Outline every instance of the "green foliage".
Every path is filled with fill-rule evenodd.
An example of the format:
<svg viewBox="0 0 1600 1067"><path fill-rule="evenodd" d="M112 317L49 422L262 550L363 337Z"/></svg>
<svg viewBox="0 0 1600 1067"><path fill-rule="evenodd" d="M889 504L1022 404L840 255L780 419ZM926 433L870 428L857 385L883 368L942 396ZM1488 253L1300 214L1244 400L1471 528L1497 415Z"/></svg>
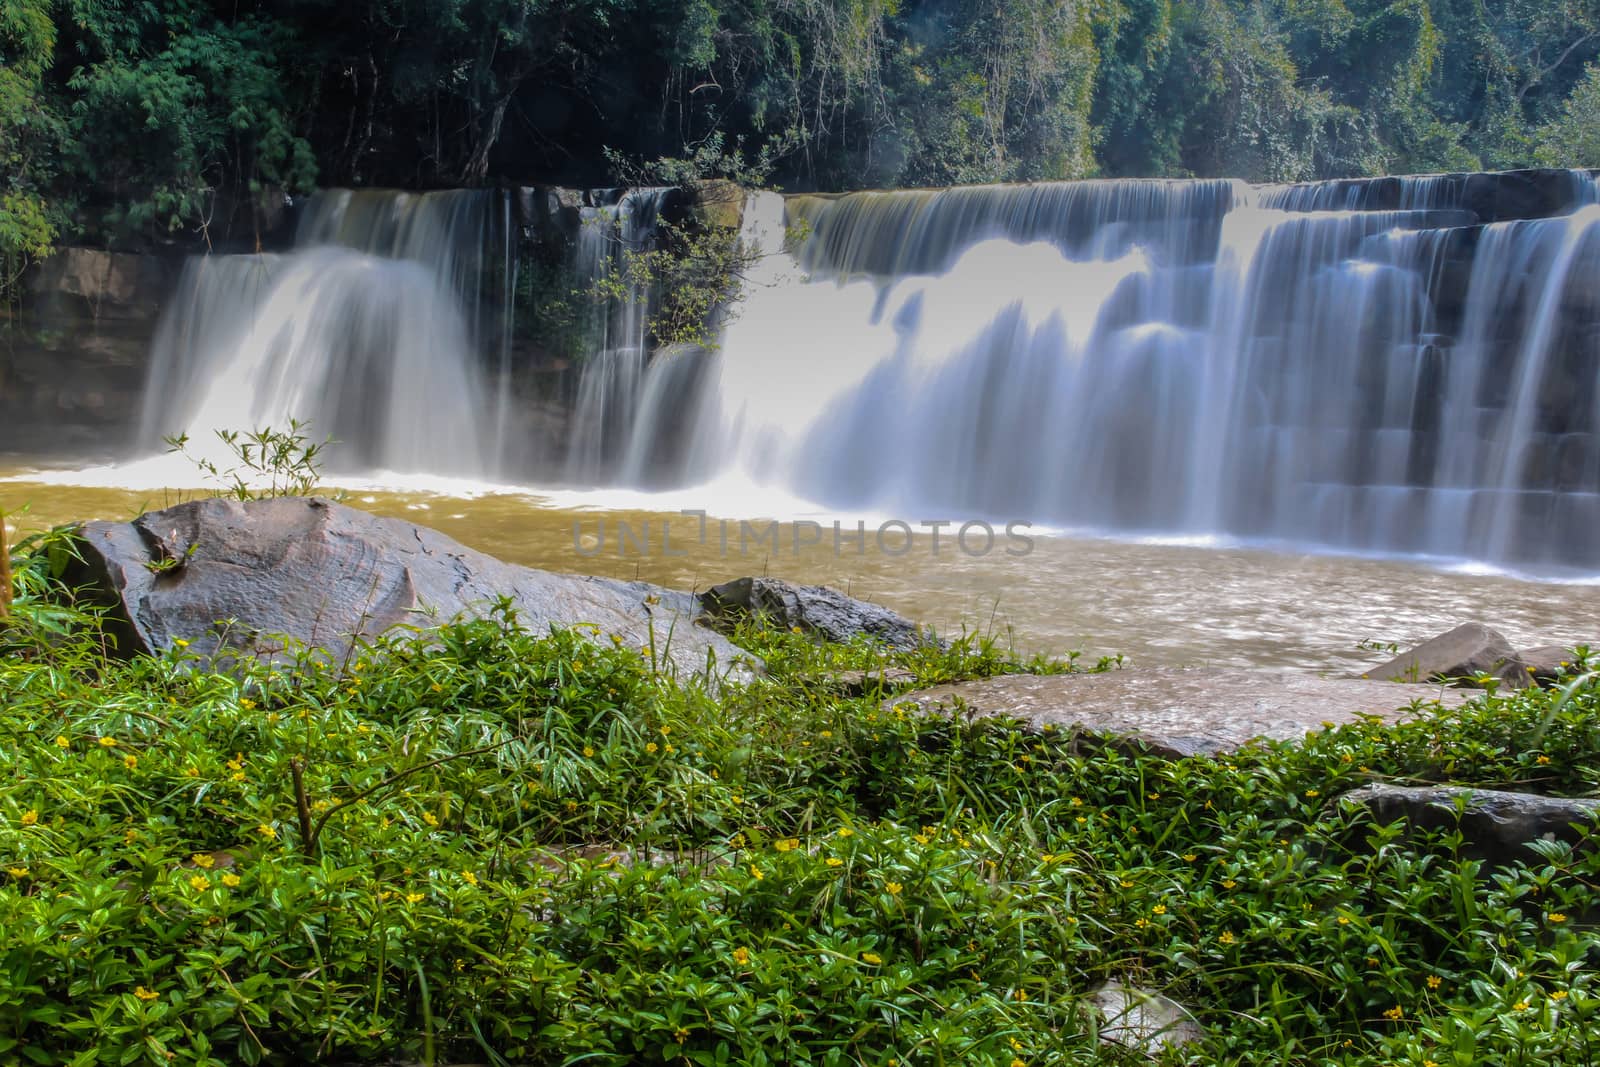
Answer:
<svg viewBox="0 0 1600 1067"><path fill-rule="evenodd" d="M1498 871L1468 857L1458 834L1408 835L1336 804L1336 794L1373 779L1446 780L1581 795L1600 783L1600 692L1585 678L1566 697L1534 690L1447 712L1424 706L1407 726L1365 722L1221 758L1170 762L1015 723L916 713L884 704L885 688L845 697L838 672L903 665L925 683L1067 664L1021 663L985 640L897 655L785 633L741 633L768 664L766 677L712 694L656 675L635 651L581 632L525 633L503 607L498 617L366 647L338 665L316 655L215 675L183 651L122 663L106 659L91 632L0 663L0 1056L11 1062L197 1064L333 1062L1110 1064L1139 1062L1097 1042L1084 997L1107 978L1131 979L1192 1006L1204 1037L1164 1062L1197 1064L1592 1063L1599 1001L1591 966L1600 850L1547 844Z"/></svg>
<svg viewBox="0 0 1600 1067"><path fill-rule="evenodd" d="M1537 130L1535 137L1537 158L1543 165L1600 168L1600 62L1590 65L1556 115Z"/></svg>
<svg viewBox="0 0 1600 1067"><path fill-rule="evenodd" d="M224 467L209 456L190 454L188 434L164 437L169 452L181 454L192 461L198 470L217 485L215 494L243 501L286 496L308 496L315 490L320 480L323 454L332 439L317 444L304 432L307 424L292 419L286 431L267 427L252 431L217 430L216 436L233 460Z"/></svg>

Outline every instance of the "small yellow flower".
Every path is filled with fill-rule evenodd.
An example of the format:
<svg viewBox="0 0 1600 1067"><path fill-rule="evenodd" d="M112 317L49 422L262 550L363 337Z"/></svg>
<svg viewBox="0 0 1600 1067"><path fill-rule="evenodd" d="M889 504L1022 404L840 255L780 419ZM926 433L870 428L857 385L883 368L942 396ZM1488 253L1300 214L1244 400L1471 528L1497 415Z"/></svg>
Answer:
<svg viewBox="0 0 1600 1067"><path fill-rule="evenodd" d="M735 963L742 966L748 964L749 958L749 954L747 949L741 946L733 950L732 957Z"/></svg>
<svg viewBox="0 0 1600 1067"><path fill-rule="evenodd" d="M36 824L39 816L36 810L30 809L22 814L20 818L20 824L24 827L32 826Z"/></svg>
<svg viewBox="0 0 1600 1067"><path fill-rule="evenodd" d="M221 877L221 881L224 886L230 888L235 888L240 885L241 881L239 876L231 872L226 872Z"/></svg>
<svg viewBox="0 0 1600 1067"><path fill-rule="evenodd" d="M785 853L793 850L797 848L799 844L798 840L793 838L779 840L774 844L774 848L781 853Z"/></svg>
<svg viewBox="0 0 1600 1067"><path fill-rule="evenodd" d="M226 763L226 767L231 771L238 771L242 769L244 760L242 753L236 753L235 757Z"/></svg>
<svg viewBox="0 0 1600 1067"><path fill-rule="evenodd" d="M130 770L135 769L138 764L138 757L131 753L124 756L123 762L126 768Z"/></svg>
<svg viewBox="0 0 1600 1067"><path fill-rule="evenodd" d="M6 873L15 879L19 880L28 877L29 873L29 868L22 866L6 867Z"/></svg>
<svg viewBox="0 0 1600 1067"><path fill-rule="evenodd" d="M1403 1008L1397 1005L1383 1012L1384 1017L1392 1021L1396 1021L1402 1018L1404 1014Z"/></svg>
<svg viewBox="0 0 1600 1067"><path fill-rule="evenodd" d="M875 953L871 952L863 952L860 957L864 962L870 965L878 965L882 963L882 957Z"/></svg>
<svg viewBox="0 0 1600 1067"><path fill-rule="evenodd" d="M1549 756L1542 754L1536 757L1536 763L1540 765L1547 765L1551 762Z"/></svg>
<svg viewBox="0 0 1600 1067"><path fill-rule="evenodd" d="M1150 925L1149 920L1142 917L1135 920L1134 925L1137 929L1142 929L1146 928Z"/></svg>
<svg viewBox="0 0 1600 1067"><path fill-rule="evenodd" d="M208 853L196 853L191 856L191 862L197 867L204 869L211 869L215 863L215 859L213 855Z"/></svg>
<svg viewBox="0 0 1600 1067"><path fill-rule="evenodd" d="M658 750L658 745L654 742L648 742L645 747L646 754L655 754Z"/></svg>
<svg viewBox="0 0 1600 1067"><path fill-rule="evenodd" d="M1320 796L1320 791L1313 789L1309 789L1304 792L1304 796L1307 798L1315 798Z"/></svg>
<svg viewBox="0 0 1600 1067"><path fill-rule="evenodd" d="M838 857L828 857L826 861L827 866L834 868L842 866L844 861Z"/></svg>
<svg viewBox="0 0 1600 1067"><path fill-rule="evenodd" d="M98 744L103 747L109 748L117 746L118 741L113 737L103 736L98 738Z"/></svg>
<svg viewBox="0 0 1600 1067"><path fill-rule="evenodd" d="M1220 884L1224 889L1231 890L1235 888L1237 883L1231 879L1225 879Z"/></svg>
<svg viewBox="0 0 1600 1067"><path fill-rule="evenodd" d="M209 879L202 875L197 874L189 878L188 882L192 889L199 891L203 891L210 888L210 884Z"/></svg>
<svg viewBox="0 0 1600 1067"><path fill-rule="evenodd" d="M473 871L463 871L460 876L470 885L478 886L478 877Z"/></svg>
<svg viewBox="0 0 1600 1067"><path fill-rule="evenodd" d="M268 824L262 824L257 827L257 833L262 837L268 840L273 840L277 838L277 832L274 827Z"/></svg>
<svg viewBox="0 0 1600 1067"><path fill-rule="evenodd" d="M405 901L409 904L416 904L424 899L424 894L416 892L405 893Z"/></svg>
<svg viewBox="0 0 1600 1067"><path fill-rule="evenodd" d="M1430 990L1438 990L1442 984L1442 979L1436 975L1429 975L1426 979L1426 984Z"/></svg>
<svg viewBox="0 0 1600 1067"><path fill-rule="evenodd" d="M676 747L669 743L664 746L664 752L669 755L674 753L676 751Z"/></svg>
<svg viewBox="0 0 1600 1067"><path fill-rule="evenodd" d="M1009 1067L1027 1067L1026 1063L1022 1059L1014 1057L1010 1063Z"/></svg>
<svg viewBox="0 0 1600 1067"><path fill-rule="evenodd" d="M753 878L758 881L764 880L764 875L760 869L755 865L751 865L749 868L750 873Z"/></svg>
<svg viewBox="0 0 1600 1067"><path fill-rule="evenodd" d="M173 638L173 644L180 649L189 647L190 641L180 638Z"/></svg>
<svg viewBox="0 0 1600 1067"><path fill-rule="evenodd" d="M583 756L586 758L592 758L595 754L595 749L591 746L585 746L582 751Z"/></svg>
<svg viewBox="0 0 1600 1067"><path fill-rule="evenodd" d="M1126 879L1122 879L1118 882L1122 888L1133 888L1135 884L1131 881Z"/></svg>
<svg viewBox="0 0 1600 1067"><path fill-rule="evenodd" d="M438 818L431 812L424 811L422 818L431 827L436 827L440 824Z"/></svg>
<svg viewBox="0 0 1600 1067"><path fill-rule="evenodd" d="M1559 1001L1566 999L1568 995L1567 990L1555 990L1550 995L1550 1000Z"/></svg>
<svg viewBox="0 0 1600 1067"><path fill-rule="evenodd" d="M1193 863L1198 858L1194 853L1186 853L1182 855L1183 862Z"/></svg>
<svg viewBox="0 0 1600 1067"><path fill-rule="evenodd" d="M897 882L891 881L885 883L883 888L890 895L897 895L901 893L903 886Z"/></svg>
<svg viewBox="0 0 1600 1067"><path fill-rule="evenodd" d="M59 748L66 749L70 747L71 741L64 735L58 735L55 739L55 743Z"/></svg>
<svg viewBox="0 0 1600 1067"><path fill-rule="evenodd" d="M1221 944L1228 945L1233 944L1235 940L1234 936L1231 932L1225 931L1220 935L1218 940Z"/></svg>
<svg viewBox="0 0 1600 1067"><path fill-rule="evenodd" d="M1161 904L1156 904L1152 910L1155 915L1164 915L1167 911L1166 905Z"/></svg>
<svg viewBox="0 0 1600 1067"><path fill-rule="evenodd" d="M1553 924L1559 924L1563 923L1567 920L1567 916L1563 913L1559 912L1552 912L1547 914L1547 920Z"/></svg>
<svg viewBox="0 0 1600 1067"><path fill-rule="evenodd" d="M819 737L826 739L832 737L833 735L831 730L823 730L819 732Z"/></svg>
<svg viewBox="0 0 1600 1067"><path fill-rule="evenodd" d="M188 777L194 778L199 776L199 771L197 767L191 767L186 768L184 773Z"/></svg>
<svg viewBox="0 0 1600 1067"><path fill-rule="evenodd" d="M1337 917L1337 923L1340 925L1348 925L1351 921L1348 916L1341 915Z"/></svg>
<svg viewBox="0 0 1600 1067"><path fill-rule="evenodd" d="M242 770L231 774L231 780L237 783L244 783L247 779L247 775Z"/></svg>
<svg viewBox="0 0 1600 1067"><path fill-rule="evenodd" d="M848 827L841 827L838 832L838 836L841 838L847 838L853 835L854 831Z"/></svg>
<svg viewBox="0 0 1600 1067"><path fill-rule="evenodd" d="M257 706L254 700L247 698L241 698L239 701L240 708L244 710L252 710Z"/></svg>
<svg viewBox="0 0 1600 1067"><path fill-rule="evenodd" d="M1525 1000L1520 1000L1512 1006L1512 1010L1520 1012L1528 1010L1530 1004Z"/></svg>
<svg viewBox="0 0 1600 1067"><path fill-rule="evenodd" d="M144 1001L151 1001L159 999L159 994L146 988L141 985L136 987L132 994L138 999Z"/></svg>

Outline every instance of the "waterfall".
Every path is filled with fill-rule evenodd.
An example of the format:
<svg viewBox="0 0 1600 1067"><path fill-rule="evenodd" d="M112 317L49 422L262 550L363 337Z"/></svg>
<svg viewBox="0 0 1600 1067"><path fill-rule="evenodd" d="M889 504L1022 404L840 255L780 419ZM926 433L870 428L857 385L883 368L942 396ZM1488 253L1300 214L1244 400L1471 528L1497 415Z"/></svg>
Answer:
<svg viewBox="0 0 1600 1067"><path fill-rule="evenodd" d="M622 282L623 292L593 305L589 332L592 339L580 374L566 466L566 480L575 485L587 485L617 477L619 459L627 453L636 422L649 355L646 332L653 292L627 271L627 257L649 250L654 240L661 208L671 188L648 188L600 191L596 203L579 209L581 222L574 253L574 279L586 291L609 279Z"/></svg>
<svg viewBox="0 0 1600 1067"><path fill-rule="evenodd" d="M718 349L635 404L626 463L610 480L640 486L697 484L730 474L830 507L923 518L984 517L1135 536L1240 539L1365 552L1418 554L1557 568L1600 569L1600 425L1600 214L1590 173L1528 171L1254 188L1231 182L1098 182L752 199L745 234L771 254ZM661 409L696 411L689 441ZM786 224L807 235L791 255L781 253Z"/></svg>
<svg viewBox="0 0 1600 1067"><path fill-rule="evenodd" d="M334 191L315 197L299 223L293 251L282 255L216 255L191 258L155 336L139 437L147 448L183 431L203 453L216 451L215 431L287 426L291 418L306 423L311 437L340 442L328 455L335 467L482 476L496 469L508 446L510 311L516 271L507 198L499 192L461 191L422 194ZM489 384L488 365L496 368L495 390Z"/></svg>

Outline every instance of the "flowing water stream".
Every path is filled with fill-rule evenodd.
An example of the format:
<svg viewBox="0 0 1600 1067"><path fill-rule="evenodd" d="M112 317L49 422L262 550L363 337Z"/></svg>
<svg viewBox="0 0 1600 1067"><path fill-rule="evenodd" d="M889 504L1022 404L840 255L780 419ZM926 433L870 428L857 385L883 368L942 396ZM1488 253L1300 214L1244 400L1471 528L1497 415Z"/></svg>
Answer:
<svg viewBox="0 0 1600 1067"><path fill-rule="evenodd" d="M1464 175L1260 188L1229 181L1118 181L748 199L740 237L756 259L715 351L648 351L645 288L592 308L594 344L574 376L562 444L535 443L519 422L513 302L519 275L512 193L322 193L304 214L289 252L193 259L153 346L136 459L83 471L0 470L0 506L35 505L29 522L122 513L194 483L193 471L161 454L161 437L179 432L212 449L216 430L300 421L337 440L333 481L514 561L699 586L759 571L846 585L946 628L1013 628L1025 647L1123 652L1146 662L1262 663L1328 670L1361 664L1357 640L1410 641L1475 617L1527 639L1597 639L1600 506L1600 199L1589 173L1545 172L1534 179ZM581 552L572 527L619 519L660 526L682 507L734 518L1026 522L1037 540L1027 557L933 555L926 538L905 555L818 549L733 559L700 544L678 559ZM672 190L587 192L569 259L576 285L615 275L624 255L649 248Z"/></svg>

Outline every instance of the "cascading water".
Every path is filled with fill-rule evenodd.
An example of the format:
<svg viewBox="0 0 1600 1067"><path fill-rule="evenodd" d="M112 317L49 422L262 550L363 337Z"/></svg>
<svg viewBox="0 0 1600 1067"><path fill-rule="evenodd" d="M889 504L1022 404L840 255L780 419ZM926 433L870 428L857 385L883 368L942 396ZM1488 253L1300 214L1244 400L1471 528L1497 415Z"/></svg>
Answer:
<svg viewBox="0 0 1600 1067"><path fill-rule="evenodd" d="M661 406L702 405L694 439L648 479L635 467L621 479L629 484L692 483L733 473L825 505L923 517L983 516L1138 535L1239 538L1560 567L1600 568L1600 425L1600 214L1592 174L1545 175L1543 202L1500 176L1447 176L1255 189L1229 182L1111 182L751 200L745 234L775 252L788 222L810 233L784 267L787 278L756 283L689 401L681 388L637 407L632 452L648 456L666 448L650 436ZM1527 220L1483 224L1501 212Z"/></svg>
<svg viewBox="0 0 1600 1067"><path fill-rule="evenodd" d="M626 289L617 298L594 302L590 324L591 343L580 375L566 465L566 480L575 485L590 485L626 474L619 467L635 429L648 358L646 331L652 294L626 270L626 257L646 250L655 237L660 211L670 187L601 191L598 204L580 208L580 226L574 251L573 277L586 290L608 279L622 281Z"/></svg>
<svg viewBox="0 0 1600 1067"><path fill-rule="evenodd" d="M296 250L284 255L204 256L191 260L155 338L140 430L141 443L152 448L166 435L185 432L202 452L216 450L215 431L287 426L291 418L308 424L309 435L341 442L329 455L336 467L481 476L496 470L505 451L509 388L509 311L516 278L507 196L497 192L458 191L422 194L333 191L313 199L296 233ZM499 396L492 400L483 357L498 348Z"/></svg>

